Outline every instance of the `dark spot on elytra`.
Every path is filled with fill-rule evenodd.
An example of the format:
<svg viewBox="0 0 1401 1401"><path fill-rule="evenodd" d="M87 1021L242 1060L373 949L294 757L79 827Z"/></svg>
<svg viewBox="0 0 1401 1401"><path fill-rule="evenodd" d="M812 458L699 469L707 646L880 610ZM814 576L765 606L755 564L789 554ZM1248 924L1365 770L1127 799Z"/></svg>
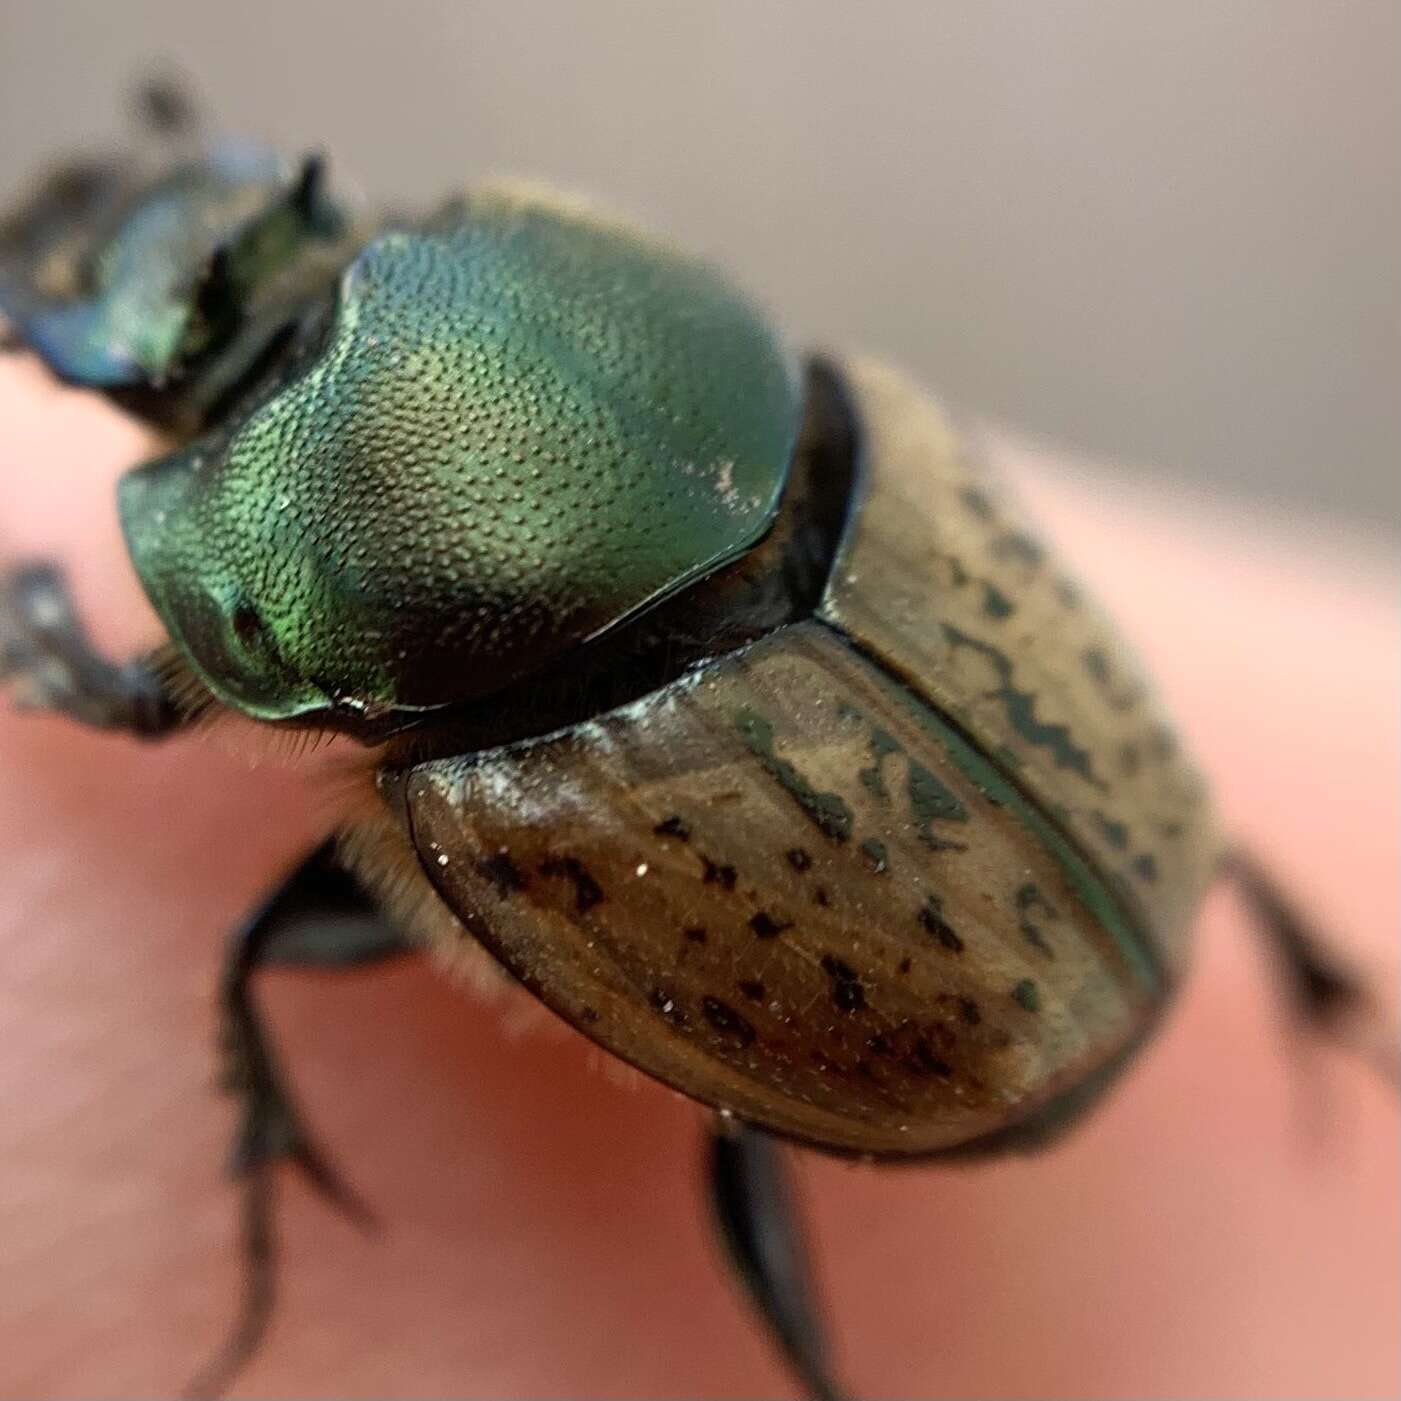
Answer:
<svg viewBox="0 0 1401 1401"><path fill-rule="evenodd" d="M813 861L809 853L804 848L792 848L785 853L787 862L793 870L799 873L804 873L812 867Z"/></svg>
<svg viewBox="0 0 1401 1401"><path fill-rule="evenodd" d="M679 815L671 815L655 825L652 832L658 836L677 840L683 842L689 841L691 833L689 827Z"/></svg>
<svg viewBox="0 0 1401 1401"><path fill-rule="evenodd" d="M872 838L862 841L860 849L875 874L885 874L888 869L888 851L886 845L878 839Z"/></svg>
<svg viewBox="0 0 1401 1401"><path fill-rule="evenodd" d="M695 926L683 929L683 935L686 940L692 943L703 944L707 941L707 931L705 927Z"/></svg>
<svg viewBox="0 0 1401 1401"><path fill-rule="evenodd" d="M1154 757L1160 761L1168 761L1178 753L1178 741L1174 732L1168 727L1162 724L1155 726L1149 737L1149 746Z"/></svg>
<svg viewBox="0 0 1401 1401"><path fill-rule="evenodd" d="M1109 660L1106 653L1100 647L1088 647L1082 654L1082 659L1087 671L1092 679L1102 686L1109 683L1111 674Z"/></svg>
<svg viewBox="0 0 1401 1401"><path fill-rule="evenodd" d="M526 879L507 853L499 852L477 863L476 871L492 885L499 899L504 899L525 889L527 884Z"/></svg>
<svg viewBox="0 0 1401 1401"><path fill-rule="evenodd" d="M874 796L883 801L888 800L889 794L884 780L883 771L884 760L889 754L902 752L902 746L889 733L878 727L871 731L869 745L873 760L872 766L859 770L858 777L861 782Z"/></svg>
<svg viewBox="0 0 1401 1401"><path fill-rule="evenodd" d="M598 1021L600 1016L598 1010L591 1006L585 1006L580 1009L580 1020L587 1024L592 1024Z"/></svg>
<svg viewBox="0 0 1401 1401"><path fill-rule="evenodd" d="M1024 1010L1030 1013L1038 1013L1041 1006L1039 989L1036 983L1030 979L1023 979L1012 988L1011 996Z"/></svg>
<svg viewBox="0 0 1401 1401"><path fill-rule="evenodd" d="M793 926L791 921L777 919L765 910L760 910L749 919L749 928L758 939L772 939Z"/></svg>
<svg viewBox="0 0 1401 1401"><path fill-rule="evenodd" d="M765 984L759 980L742 980L737 985L739 991L749 1000L757 1002L764 1002L766 995Z"/></svg>
<svg viewBox="0 0 1401 1401"><path fill-rule="evenodd" d="M865 991L856 973L845 962L828 953L821 959L821 966L832 981L832 1002L843 1013L853 1013L864 1009L866 1005Z"/></svg>
<svg viewBox="0 0 1401 1401"><path fill-rule="evenodd" d="M817 886L813 893L813 898L815 903L823 907L828 907L831 902L829 892L825 886Z"/></svg>
<svg viewBox="0 0 1401 1401"><path fill-rule="evenodd" d="M649 1004L658 1012L669 1021L676 1025L686 1025L687 1017L672 994L662 987L654 987L649 995Z"/></svg>
<svg viewBox="0 0 1401 1401"><path fill-rule="evenodd" d="M706 1019L715 1030L734 1037L742 1047L746 1047L752 1044L756 1037L755 1028L744 1016L723 1001L713 996L708 995L703 999L702 1008Z"/></svg>
<svg viewBox="0 0 1401 1401"><path fill-rule="evenodd" d="M1067 727L1061 724L1045 724L1036 717L1036 693L1017 689L1012 683L1013 664L1001 650L962 631L949 623L942 623L941 627L949 643L956 650L961 647L977 652L991 664L1001 683L989 696L1001 702L1009 723L1030 743L1048 750L1057 766L1070 769L1096 788L1103 790L1106 786L1093 771L1089 753L1075 744Z"/></svg>
<svg viewBox="0 0 1401 1401"><path fill-rule="evenodd" d="M906 1063L913 1062L914 1067L939 1078L946 1079L952 1077L953 1071L949 1063L936 1053L927 1040L922 1039L915 1042Z"/></svg>
<svg viewBox="0 0 1401 1401"><path fill-rule="evenodd" d="M1162 836L1169 840L1179 839L1185 831L1185 825L1180 821L1170 821L1160 824L1159 830Z"/></svg>
<svg viewBox="0 0 1401 1401"><path fill-rule="evenodd" d="M960 490L960 498L969 511L979 519L985 521L994 519L995 509L992 501L985 491L975 486L966 486Z"/></svg>
<svg viewBox="0 0 1401 1401"><path fill-rule="evenodd" d="M1133 862L1133 870L1138 877L1146 882L1155 882L1158 877L1158 870L1156 861L1153 855L1145 852L1137 856Z"/></svg>
<svg viewBox="0 0 1401 1401"><path fill-rule="evenodd" d="M933 850L964 850L963 844L949 841L935 834L931 825L937 821L967 822L968 812L956 795L928 769L909 759L906 785L907 797L915 818L918 836L922 843ZM889 755L906 753L898 740L880 727L871 731L869 744L873 760L872 765L859 771L859 780L878 799L885 801L890 797L884 776L884 762Z"/></svg>
<svg viewBox="0 0 1401 1401"><path fill-rule="evenodd" d="M924 766L911 761L908 769L907 794L914 817L918 839L931 850L966 850L965 844L940 837L932 830L936 821L967 822L970 814L955 793Z"/></svg>
<svg viewBox="0 0 1401 1401"><path fill-rule="evenodd" d="M1039 911L1048 919L1054 921L1060 918L1059 913L1042 894L1034 883L1026 882L1018 888L1014 899L1019 916L1018 928L1025 939L1047 957L1055 957L1054 950L1047 940L1040 926L1030 917L1034 911Z"/></svg>
<svg viewBox="0 0 1401 1401"><path fill-rule="evenodd" d="M934 1076L941 1079L951 1079L955 1070L942 1052L951 1051L958 1040L949 1028L940 1023L921 1024L908 1019L886 1031L875 1033L865 1044L872 1053L885 1059L897 1061L904 1070L915 1076Z"/></svg>
<svg viewBox="0 0 1401 1401"><path fill-rule="evenodd" d="M1069 578L1063 577L1057 579L1054 586L1056 595L1062 606L1071 611L1078 609L1082 600L1081 592L1077 584Z"/></svg>
<svg viewBox="0 0 1401 1401"><path fill-rule="evenodd" d="M572 856L547 859L540 867L541 874L547 876L564 876L574 885L576 911L580 914L586 913L605 900L604 892L580 860Z"/></svg>
<svg viewBox="0 0 1401 1401"><path fill-rule="evenodd" d="M1127 741L1119 748L1118 759L1120 771L1127 777L1134 777L1141 769L1142 757L1138 745L1131 741Z"/></svg>
<svg viewBox="0 0 1401 1401"><path fill-rule="evenodd" d="M1004 560L1015 560L1033 568L1040 565L1045 555L1044 547L1035 539L1023 531L1013 530L996 537L992 542L991 549L994 557Z"/></svg>
<svg viewBox="0 0 1401 1401"><path fill-rule="evenodd" d="M1098 810L1094 810L1092 815L1099 829L1106 839L1115 847L1120 850L1126 850L1129 844L1129 834L1127 826L1122 822L1110 818Z"/></svg>
<svg viewBox="0 0 1401 1401"><path fill-rule="evenodd" d="M718 864L702 855L703 869L702 880L704 884L718 884L726 893L735 890L738 876L736 867L726 864Z"/></svg>
<svg viewBox="0 0 1401 1401"><path fill-rule="evenodd" d="M956 1015L960 1022L968 1026L978 1026L982 1019L978 1004L972 999L966 996L944 993L938 995L935 1000L940 1007ZM940 1023L937 1038L950 1047L953 1042L953 1033Z"/></svg>
<svg viewBox="0 0 1401 1401"><path fill-rule="evenodd" d="M990 582L984 581L983 611L986 616L999 621L1011 616L1016 608L1008 596Z"/></svg>
<svg viewBox="0 0 1401 1401"><path fill-rule="evenodd" d="M789 762L776 755L773 726L768 720L746 707L736 714L736 725L746 745L773 779L779 783L809 819L827 836L835 841L844 842L850 839L854 819L851 809L838 793L819 791Z"/></svg>
<svg viewBox="0 0 1401 1401"><path fill-rule="evenodd" d="M921 926L927 933L934 937L943 948L954 953L962 953L965 947L964 941L944 917L942 911L942 903L937 896L929 895L918 913L918 919Z"/></svg>
<svg viewBox="0 0 1401 1401"><path fill-rule="evenodd" d="M1113 666L1110 656L1101 647L1091 646L1082 652L1082 660L1089 675L1100 688L1111 708L1121 712L1130 711L1142 698L1142 687L1130 681L1115 688Z"/></svg>
<svg viewBox="0 0 1401 1401"><path fill-rule="evenodd" d="M954 556L945 556L949 569L950 581L954 588L961 588L966 585L970 577L961 560Z"/></svg>
<svg viewBox="0 0 1401 1401"><path fill-rule="evenodd" d="M897 967L897 972L902 975L908 974L912 968L912 958L907 956L901 959Z"/></svg>

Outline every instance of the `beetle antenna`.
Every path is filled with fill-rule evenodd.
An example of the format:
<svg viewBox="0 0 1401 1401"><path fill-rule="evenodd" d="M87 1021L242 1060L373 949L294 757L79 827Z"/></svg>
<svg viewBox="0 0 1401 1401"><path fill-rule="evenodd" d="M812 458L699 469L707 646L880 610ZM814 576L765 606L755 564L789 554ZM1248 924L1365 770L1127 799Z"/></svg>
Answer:
<svg viewBox="0 0 1401 1401"><path fill-rule="evenodd" d="M325 159L321 153L313 152L304 157L292 194L293 208L309 216L316 211L324 185Z"/></svg>
<svg viewBox="0 0 1401 1401"><path fill-rule="evenodd" d="M220 245L211 255L201 278L196 295L198 310L210 325L222 325L236 318L241 310L236 291L228 245Z"/></svg>
<svg viewBox="0 0 1401 1401"><path fill-rule="evenodd" d="M290 206L308 228L322 237L337 237L342 230L342 215L327 195L326 158L321 152L311 152L304 157L290 193Z"/></svg>
<svg viewBox="0 0 1401 1401"><path fill-rule="evenodd" d="M1232 881L1259 927L1272 944L1293 1013L1303 1028L1324 1036L1360 1056L1394 1088L1401 1093L1401 1053L1396 1032L1371 989L1358 974L1343 965L1328 949L1326 941L1253 854L1235 845L1223 857L1222 872Z"/></svg>
<svg viewBox="0 0 1401 1401"><path fill-rule="evenodd" d="M137 121L146 131L163 140L187 138L196 134L201 124L198 107L184 81L170 73L158 73L149 76L138 84L133 95L133 105Z"/></svg>

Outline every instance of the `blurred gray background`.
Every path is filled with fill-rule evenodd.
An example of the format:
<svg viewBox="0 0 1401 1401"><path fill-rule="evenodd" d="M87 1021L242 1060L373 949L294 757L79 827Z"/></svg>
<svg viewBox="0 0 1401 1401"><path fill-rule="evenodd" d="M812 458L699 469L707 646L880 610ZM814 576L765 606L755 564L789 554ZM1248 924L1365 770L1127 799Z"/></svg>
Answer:
<svg viewBox="0 0 1401 1401"><path fill-rule="evenodd" d="M117 135L127 81L162 56L185 70L228 125L262 132L293 148L319 146L373 195L422 202L487 172L520 172L591 192L728 264L805 339L877 351L905 363L956 404L1088 457L1395 532L1401 511L1401 7L1393 0L1052 0L871 3L355 3L0 0L0 187L8 194L48 154Z"/></svg>

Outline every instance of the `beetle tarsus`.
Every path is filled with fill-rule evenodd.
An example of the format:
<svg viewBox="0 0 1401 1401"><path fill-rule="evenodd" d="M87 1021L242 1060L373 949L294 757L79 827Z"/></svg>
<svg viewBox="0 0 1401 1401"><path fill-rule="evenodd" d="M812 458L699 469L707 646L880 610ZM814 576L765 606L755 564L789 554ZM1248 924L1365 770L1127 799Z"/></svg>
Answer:
<svg viewBox="0 0 1401 1401"><path fill-rule="evenodd" d="M1327 948L1325 940L1254 855L1239 847L1232 847L1223 860L1223 872L1233 883L1275 951L1291 1008L1301 1026L1359 1055L1396 1089L1401 1092L1401 1052L1395 1027L1389 1027L1374 995L1359 975L1342 964Z"/></svg>
<svg viewBox="0 0 1401 1401"><path fill-rule="evenodd" d="M243 1255L245 1266L242 1298L237 1319L220 1351L182 1389L183 1401L207 1401L222 1395L249 1360L256 1354L270 1322L276 1298L276 1250L273 1215L276 1181L269 1165L248 1174L244 1186L243 1225Z"/></svg>
<svg viewBox="0 0 1401 1401"><path fill-rule="evenodd" d="M374 1213L357 1193L343 1180L304 1128L289 1093L285 1089L249 1007L236 1014L240 1022L237 1047L226 1052L236 1069L225 1079L225 1087L243 1099L244 1111L230 1165L231 1176L247 1181L282 1159L291 1162L313 1189L362 1227L374 1225Z"/></svg>
<svg viewBox="0 0 1401 1401"><path fill-rule="evenodd" d="M101 655L92 645L75 610L62 571L49 563L21 566L0 579L0 682L9 682L19 708L59 713L90 727L123 731L150 740L167 734L182 722L182 715L150 665L141 659L117 665Z"/></svg>
<svg viewBox="0 0 1401 1401"><path fill-rule="evenodd" d="M726 1120L713 1129L709 1149L709 1183L712 1206L729 1260L792 1367L814 1401L842 1401L847 1395L834 1380L828 1356L827 1339L812 1281L812 1274L782 1147L775 1139L753 1128Z"/></svg>
<svg viewBox="0 0 1401 1401"><path fill-rule="evenodd" d="M188 1397L218 1396L255 1352L270 1320L276 1290L275 1169L280 1161L289 1161L321 1196L363 1228L376 1224L372 1210L340 1176L306 1130L280 1073L252 996L251 978L259 969L271 966L349 969L414 951L415 947L385 921L374 901L336 861L334 841L327 841L307 858L230 937L220 989L222 1088L241 1099L242 1115L229 1167L244 1186L243 1222L244 1282L240 1313L225 1345L185 1390Z"/></svg>

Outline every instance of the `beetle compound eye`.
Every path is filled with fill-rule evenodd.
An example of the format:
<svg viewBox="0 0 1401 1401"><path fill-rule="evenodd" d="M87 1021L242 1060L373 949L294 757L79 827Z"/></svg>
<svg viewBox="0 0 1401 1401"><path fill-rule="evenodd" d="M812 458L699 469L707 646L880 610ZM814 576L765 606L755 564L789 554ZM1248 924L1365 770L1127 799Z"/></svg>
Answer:
<svg viewBox="0 0 1401 1401"><path fill-rule="evenodd" d="M266 640L266 629L261 616L255 607L245 600L235 606L230 621L235 636L244 647L251 651L260 650Z"/></svg>

